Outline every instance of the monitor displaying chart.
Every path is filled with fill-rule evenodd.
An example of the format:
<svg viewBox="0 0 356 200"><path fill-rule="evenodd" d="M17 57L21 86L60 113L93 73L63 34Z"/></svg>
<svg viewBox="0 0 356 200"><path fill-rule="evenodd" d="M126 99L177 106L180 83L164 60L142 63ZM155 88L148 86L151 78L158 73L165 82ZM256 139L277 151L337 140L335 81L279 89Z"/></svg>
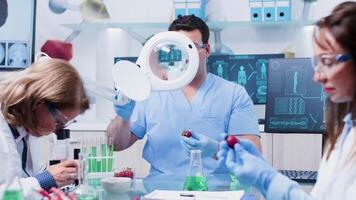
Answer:
<svg viewBox="0 0 356 200"><path fill-rule="evenodd" d="M268 71L268 81L266 111L266 117L265 132L278 133L323 133L325 128L324 121L324 113L326 97L320 84L315 83L313 80L313 76L314 72L310 58L299 58L297 59L270 59Z"/></svg>
<svg viewBox="0 0 356 200"><path fill-rule="evenodd" d="M4 71L7 70L22 69L27 67L32 64L34 45L35 15L35 0L7 0L3 1L0 1L0 64L0 70Z"/></svg>
<svg viewBox="0 0 356 200"><path fill-rule="evenodd" d="M267 75L268 71L269 59L274 58L284 58L284 54L259 54L257 55L211 55L208 59L207 67L208 71L216 75L225 79L236 83L244 87L248 93L255 104L266 104L267 80Z"/></svg>

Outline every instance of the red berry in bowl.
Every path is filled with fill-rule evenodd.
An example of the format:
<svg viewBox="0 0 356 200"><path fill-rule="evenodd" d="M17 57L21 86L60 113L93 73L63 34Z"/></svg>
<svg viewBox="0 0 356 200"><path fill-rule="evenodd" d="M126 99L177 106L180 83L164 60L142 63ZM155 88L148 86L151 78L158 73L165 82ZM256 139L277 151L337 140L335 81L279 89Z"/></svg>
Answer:
<svg viewBox="0 0 356 200"><path fill-rule="evenodd" d="M234 148L234 146L238 141L237 137L235 136L229 135L231 136L226 136L225 139L227 143L230 148Z"/></svg>
<svg viewBox="0 0 356 200"><path fill-rule="evenodd" d="M182 133L182 136L187 137L188 137L188 138L192 136L192 132L188 130L184 130Z"/></svg>
<svg viewBox="0 0 356 200"><path fill-rule="evenodd" d="M119 172L114 172L114 177L127 177L133 179L134 175L134 173L131 168L127 168Z"/></svg>

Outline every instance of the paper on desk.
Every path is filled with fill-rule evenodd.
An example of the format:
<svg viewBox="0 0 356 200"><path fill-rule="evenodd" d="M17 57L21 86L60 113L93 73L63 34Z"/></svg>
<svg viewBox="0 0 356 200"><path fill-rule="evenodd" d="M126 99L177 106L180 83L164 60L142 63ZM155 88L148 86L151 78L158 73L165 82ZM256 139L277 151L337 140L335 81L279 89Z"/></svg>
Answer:
<svg viewBox="0 0 356 200"><path fill-rule="evenodd" d="M237 191L213 191L215 192L209 191L178 191L158 190L154 190L154 191L144 196L144 200L204 200L208 199L221 200L240 200L243 195L244 195L244 191L243 190Z"/></svg>

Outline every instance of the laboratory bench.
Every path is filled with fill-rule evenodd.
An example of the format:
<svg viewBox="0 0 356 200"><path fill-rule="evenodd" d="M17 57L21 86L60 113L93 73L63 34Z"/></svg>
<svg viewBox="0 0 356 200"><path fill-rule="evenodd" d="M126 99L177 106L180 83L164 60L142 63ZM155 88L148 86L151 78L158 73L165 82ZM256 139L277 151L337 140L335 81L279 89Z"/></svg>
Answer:
<svg viewBox="0 0 356 200"><path fill-rule="evenodd" d="M182 191L185 179L185 175L173 174L159 174L161 175L148 176L144 178L139 178L135 180L130 190L126 192L107 193L103 189L99 187L99 199L108 200L115 200L119 199L126 200L131 200L137 198L143 199L143 196L155 190L163 190L178 191ZM229 174L217 174L215 175L206 175L208 187L208 191L231 191L231 180ZM238 186L232 189L235 190L243 190L246 192L241 200L262 200L263 198L257 190L248 187Z"/></svg>
<svg viewBox="0 0 356 200"><path fill-rule="evenodd" d="M311 170L315 171L319 168L319 164L321 160L322 150L322 134L295 134L265 133L263 125L259 125L262 147L262 152L264 156L273 167L279 170ZM132 146L126 150L114 153L117 161L115 167L120 168L136 166L136 174L140 177L144 177L148 175L150 165L142 157L142 151L147 138L145 136L144 139L138 141ZM73 148L78 147L80 139L87 138L104 137L107 126L108 123L94 123L82 124L78 123L70 126L71 132L71 144Z"/></svg>
<svg viewBox="0 0 356 200"><path fill-rule="evenodd" d="M98 187L97 192L98 190L99 200L131 200L136 198L143 199L143 196L156 190L182 191L185 179L185 175L173 174L159 174L161 175L148 176L144 178L136 178L133 183L131 189L125 192L121 192L109 193L105 192L102 187ZM225 191L242 190L245 192L241 200L264 200L264 197L256 189L249 187L245 187L238 184L236 188L231 188L231 180L229 174L214 174L216 175L206 174L208 186L208 191ZM308 183L300 184L302 189L309 193L312 188L314 184Z"/></svg>

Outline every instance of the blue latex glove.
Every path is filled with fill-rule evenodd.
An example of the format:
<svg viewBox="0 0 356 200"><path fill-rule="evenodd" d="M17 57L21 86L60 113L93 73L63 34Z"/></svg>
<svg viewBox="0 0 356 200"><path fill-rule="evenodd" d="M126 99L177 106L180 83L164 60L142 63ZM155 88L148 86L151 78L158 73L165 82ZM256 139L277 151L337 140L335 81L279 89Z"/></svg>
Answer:
<svg viewBox="0 0 356 200"><path fill-rule="evenodd" d="M202 134L197 134L199 133L192 132L192 136L190 138L183 136L181 136L181 143L183 147L184 150L186 151L187 155L190 155L190 150L201 150L203 159L204 158L207 157L213 157L218 150L219 145L218 141L215 140L210 138L209 137Z"/></svg>
<svg viewBox="0 0 356 200"><path fill-rule="evenodd" d="M247 151L253 155L254 155L262 159L264 159L260 151L256 149L255 145L250 141L245 139L238 139L239 144ZM228 149L229 149L226 142L225 143L225 139L227 135L226 133L222 133L221 136L222 140L219 145L220 146L219 151L217 155L219 159L222 158L219 154L227 154Z"/></svg>
<svg viewBox="0 0 356 200"><path fill-rule="evenodd" d="M129 120L132 114L133 110L135 106L135 101L131 100L129 100L129 102L123 105L119 105L118 102L113 103L114 109L117 115L121 117L122 119L126 121ZM116 94L115 99L119 98L118 97Z"/></svg>
<svg viewBox="0 0 356 200"><path fill-rule="evenodd" d="M221 165L225 165L227 152L229 149L229 148L225 140L227 134L223 133L221 136L222 140L219 145L219 150L217 154L219 166ZM240 145L244 147L246 151L247 151L253 155L260 158L264 160L264 159L260 151L256 149L255 145L251 142L248 140L242 139L238 139Z"/></svg>
<svg viewBox="0 0 356 200"><path fill-rule="evenodd" d="M257 188L265 197L269 186L273 178L278 172L270 166L253 145L251 146L245 141L241 140L239 143L235 144L234 149L228 147L225 141L221 142L220 149L218 153L219 161L224 160L226 165L229 170L237 176L239 182L244 185L248 186L252 186Z"/></svg>

